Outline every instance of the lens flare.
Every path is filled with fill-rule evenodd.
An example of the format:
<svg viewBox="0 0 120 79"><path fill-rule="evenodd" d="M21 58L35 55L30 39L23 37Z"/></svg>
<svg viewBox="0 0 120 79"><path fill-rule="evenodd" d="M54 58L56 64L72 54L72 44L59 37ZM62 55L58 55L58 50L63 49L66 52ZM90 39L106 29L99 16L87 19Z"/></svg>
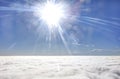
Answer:
<svg viewBox="0 0 120 79"><path fill-rule="evenodd" d="M58 26L62 18L64 18L64 9L62 5L57 3L48 1L48 3L47 1L44 5L43 4L41 8L37 9L36 14L37 12L37 15L40 19L41 20L45 22L48 26L49 27L51 28L56 27Z"/></svg>
<svg viewBox="0 0 120 79"><path fill-rule="evenodd" d="M49 24L47 25L51 25L54 26L58 24L60 20L63 16L64 14L63 13L63 9L59 6L57 4L49 3L51 2L48 3L44 6L42 11L41 14L41 18L47 22Z"/></svg>

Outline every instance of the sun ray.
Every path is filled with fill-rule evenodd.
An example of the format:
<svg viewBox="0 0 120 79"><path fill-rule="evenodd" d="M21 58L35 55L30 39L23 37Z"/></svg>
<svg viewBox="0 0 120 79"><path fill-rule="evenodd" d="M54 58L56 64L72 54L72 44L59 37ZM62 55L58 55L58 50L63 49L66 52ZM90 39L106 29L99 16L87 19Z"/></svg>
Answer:
<svg viewBox="0 0 120 79"><path fill-rule="evenodd" d="M120 29L119 25L120 27L119 23L113 22L115 21L104 20L99 18L95 19L91 17L92 18L84 17L82 18L85 19L85 20L93 23L102 25L106 25L106 28L111 29L107 27L110 27L117 29ZM108 26L108 25L109 25L110 26ZM113 27L113 25L114 25L114 26Z"/></svg>
<svg viewBox="0 0 120 79"><path fill-rule="evenodd" d="M66 41L62 33L63 33L63 31L60 25L59 24L58 31L59 33L63 43L69 55L73 55L72 54L70 50Z"/></svg>
<svg viewBox="0 0 120 79"><path fill-rule="evenodd" d="M89 22L82 20L77 20L78 22L89 25L89 26L101 29L102 30L110 32L115 32L113 31L108 28L103 27L99 27L95 24L91 22L87 21Z"/></svg>
<svg viewBox="0 0 120 79"><path fill-rule="evenodd" d="M84 17L84 18L96 21L106 24L111 24L116 26L120 26L120 23L117 23L113 21L111 22L112 21L105 20L98 18L88 17Z"/></svg>
<svg viewBox="0 0 120 79"><path fill-rule="evenodd" d="M105 27L101 26L100 28L99 25L92 22L88 20L88 21L80 19L80 21L78 18L77 22L80 22L82 24L88 25L88 27L92 27L99 32L104 34L107 38L114 39L110 37L112 36L112 35L116 33L117 32L112 29ZM111 35L106 35L109 33Z"/></svg>
<svg viewBox="0 0 120 79"><path fill-rule="evenodd" d="M0 10L3 11L16 11L29 12L34 12L34 9L30 8L24 8L23 10L23 7L18 7L20 8L16 7L0 7Z"/></svg>

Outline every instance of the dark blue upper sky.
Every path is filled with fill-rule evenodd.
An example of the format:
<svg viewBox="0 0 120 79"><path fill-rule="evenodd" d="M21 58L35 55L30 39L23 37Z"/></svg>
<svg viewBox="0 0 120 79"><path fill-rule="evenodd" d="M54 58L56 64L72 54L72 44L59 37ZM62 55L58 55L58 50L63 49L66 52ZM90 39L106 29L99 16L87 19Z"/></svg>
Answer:
<svg viewBox="0 0 120 79"><path fill-rule="evenodd" d="M51 35L51 41L48 40L50 34L46 24L43 24L41 20L40 22L37 17L34 16L34 12L27 10L32 8L29 8L37 3L41 3L45 0L0 0L0 55L33 55L37 54L39 55L43 54L48 55L60 55L58 54L67 55L71 54L76 55L120 55L120 14L120 0L71 0L67 0L63 3L67 4L69 8L69 12L65 14L70 14L70 15L65 21L61 22L61 27L63 30L62 37L63 35L64 41L62 38L58 31L59 30L54 30L54 34ZM60 0L56 0L56 3L62 2Z"/></svg>

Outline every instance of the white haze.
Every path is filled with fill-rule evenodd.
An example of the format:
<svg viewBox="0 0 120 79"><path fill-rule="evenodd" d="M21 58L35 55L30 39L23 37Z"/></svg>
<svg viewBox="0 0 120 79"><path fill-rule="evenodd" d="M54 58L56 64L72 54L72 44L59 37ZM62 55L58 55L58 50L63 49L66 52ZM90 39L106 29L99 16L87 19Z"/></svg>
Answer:
<svg viewBox="0 0 120 79"><path fill-rule="evenodd" d="M120 56L1 56L0 59L0 79L120 79Z"/></svg>

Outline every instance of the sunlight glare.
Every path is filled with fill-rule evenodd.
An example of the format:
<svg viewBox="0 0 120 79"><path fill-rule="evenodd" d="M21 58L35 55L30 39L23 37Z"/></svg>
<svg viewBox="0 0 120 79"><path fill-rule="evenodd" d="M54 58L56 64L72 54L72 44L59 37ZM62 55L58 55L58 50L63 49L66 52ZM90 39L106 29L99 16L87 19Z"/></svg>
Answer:
<svg viewBox="0 0 120 79"><path fill-rule="evenodd" d="M41 11L41 19L47 23L48 25L48 26L52 27L56 27L59 23L60 21L64 16L64 11L62 5L56 4L51 2L47 2L43 7Z"/></svg>

